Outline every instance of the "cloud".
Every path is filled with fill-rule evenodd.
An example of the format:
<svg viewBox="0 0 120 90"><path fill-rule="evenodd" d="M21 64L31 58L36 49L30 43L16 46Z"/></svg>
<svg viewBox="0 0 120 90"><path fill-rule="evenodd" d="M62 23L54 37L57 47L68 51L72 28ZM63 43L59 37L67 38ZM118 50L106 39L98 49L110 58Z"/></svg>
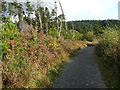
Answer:
<svg viewBox="0 0 120 90"><path fill-rule="evenodd" d="M73 19L79 15L79 16L82 15L87 16L83 14L89 14L88 16L88 18L90 14L91 18L93 15L93 18L97 17L101 18L99 17L102 16L107 13L109 13L110 9L112 10L112 8L116 7L117 10L117 4L119 0L68 0L70 1L66 0L61 0L62 4L63 4L64 10L66 14L67 17L68 15L68 19L72 19L73 17Z"/></svg>

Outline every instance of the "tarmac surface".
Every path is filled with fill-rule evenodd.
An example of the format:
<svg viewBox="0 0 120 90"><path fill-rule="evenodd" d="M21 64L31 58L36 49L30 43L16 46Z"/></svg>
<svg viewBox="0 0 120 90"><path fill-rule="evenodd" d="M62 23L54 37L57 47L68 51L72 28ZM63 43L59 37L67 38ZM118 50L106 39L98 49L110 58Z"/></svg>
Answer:
<svg viewBox="0 0 120 90"><path fill-rule="evenodd" d="M67 63L63 70L61 75L57 78L56 79L54 82L53 88L106 88L106 87L102 78L100 72L96 63L95 58L93 52L94 54L94 48L93 46L89 46L89 47L83 49L79 51L78 52L72 59L71 61Z"/></svg>

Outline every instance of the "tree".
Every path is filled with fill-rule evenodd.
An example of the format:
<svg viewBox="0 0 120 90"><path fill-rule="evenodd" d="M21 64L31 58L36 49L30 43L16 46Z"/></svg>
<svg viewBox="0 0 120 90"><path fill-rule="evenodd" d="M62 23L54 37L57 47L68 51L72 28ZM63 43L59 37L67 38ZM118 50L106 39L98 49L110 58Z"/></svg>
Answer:
<svg viewBox="0 0 120 90"><path fill-rule="evenodd" d="M3 0L0 4L0 9L1 7L0 12L0 18L3 20L0 20L2 24L3 23L7 23L5 22L6 20L6 16L5 15L7 10L6 5L8 3Z"/></svg>
<svg viewBox="0 0 120 90"><path fill-rule="evenodd" d="M12 20L16 12L14 11L13 2L9 2L8 5L8 10L9 16L11 17L11 21Z"/></svg>
<svg viewBox="0 0 120 90"><path fill-rule="evenodd" d="M65 16L63 8L61 3L60 0L58 0L62 13L63 17L64 17L64 21L65 29L67 29L67 25L65 19L66 19Z"/></svg>
<svg viewBox="0 0 120 90"><path fill-rule="evenodd" d="M50 13L47 7L45 7L45 23L46 29L46 33L48 33L48 23L50 20Z"/></svg>
<svg viewBox="0 0 120 90"><path fill-rule="evenodd" d="M41 17L41 12L39 8L41 8L41 1L39 0L37 0L37 8L35 12L35 15L37 19L36 21L38 21L36 23L38 24L36 28L39 29L36 31L40 32L41 29L42 31L43 25Z"/></svg>
<svg viewBox="0 0 120 90"><path fill-rule="evenodd" d="M33 10L34 5L31 5L29 1L27 0L26 4L25 2L26 9L28 16L29 20L28 24L29 23L31 27L32 25L31 13L32 15L34 10L34 8Z"/></svg>

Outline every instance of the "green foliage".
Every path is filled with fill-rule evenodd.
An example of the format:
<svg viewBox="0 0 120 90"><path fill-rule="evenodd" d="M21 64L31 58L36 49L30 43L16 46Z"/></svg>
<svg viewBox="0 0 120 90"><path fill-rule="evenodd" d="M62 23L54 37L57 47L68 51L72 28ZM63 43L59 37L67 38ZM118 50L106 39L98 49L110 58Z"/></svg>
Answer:
<svg viewBox="0 0 120 90"><path fill-rule="evenodd" d="M120 84L118 73L118 66L113 64L114 63L109 62L109 61L106 57L107 60L104 59L106 58L96 56L96 60L98 65L101 72L101 74L105 82L105 85L109 88L120 88L119 82Z"/></svg>
<svg viewBox="0 0 120 90"><path fill-rule="evenodd" d="M93 32L92 30L91 32L87 32L84 36L84 38L88 41L93 41L95 37L94 33Z"/></svg>
<svg viewBox="0 0 120 90"><path fill-rule="evenodd" d="M72 39L75 40L82 40L83 38L83 34L82 34L75 30L70 30L70 31L72 35Z"/></svg>
<svg viewBox="0 0 120 90"><path fill-rule="evenodd" d="M104 30L106 30L107 27L113 28L117 30L120 30L119 26L120 22L119 20L84 20L80 21L71 21L67 22L68 28L68 29L72 29L74 25L74 29L78 31L79 31L84 34L88 32L93 31L95 35L97 35L102 34Z"/></svg>
<svg viewBox="0 0 120 90"><path fill-rule="evenodd" d="M119 38L120 31L117 31L111 28L109 28L105 31L104 32L101 36L100 41L96 48L96 51L98 56L103 56L101 57L107 58L105 59L110 61L108 62L113 62L113 64L115 64L119 66L120 66L120 58L119 60L120 54L119 55L120 49L120 44L119 40L120 36Z"/></svg>
<svg viewBox="0 0 120 90"><path fill-rule="evenodd" d="M13 23L9 22L8 23L2 26L1 27L1 35L2 37L0 39L2 42L0 42L0 44L2 47L2 55L3 59L6 54L7 56L7 52L8 54L10 50L10 40L13 40L14 43L14 39L16 41L16 45L20 44L18 43L19 39L18 37L19 33L18 29L16 27ZM15 50L17 48L16 46ZM6 41L7 40L9 41Z"/></svg>
<svg viewBox="0 0 120 90"><path fill-rule="evenodd" d="M18 34L19 36L19 31L18 30L14 24L10 22L11 23L8 23L2 26L1 35L2 35L2 39L17 39Z"/></svg>
<svg viewBox="0 0 120 90"><path fill-rule="evenodd" d="M67 31L63 33L63 37L66 39L72 39L72 32L71 34L70 30L65 30Z"/></svg>
<svg viewBox="0 0 120 90"><path fill-rule="evenodd" d="M54 37L58 38L59 36L59 30L55 29L56 28L52 28L48 30L50 31L48 33Z"/></svg>
<svg viewBox="0 0 120 90"><path fill-rule="evenodd" d="M101 50L99 51L102 55L116 59L117 57L117 55L116 50L117 50L116 46L118 42L118 31L112 30L114 29L108 29L105 31L104 32L101 36L100 42L98 46L100 47L97 47Z"/></svg>
<svg viewBox="0 0 120 90"><path fill-rule="evenodd" d="M66 30L66 33L65 31L63 35L65 39L78 40L83 40L83 34L82 34L75 30Z"/></svg>
<svg viewBox="0 0 120 90"><path fill-rule="evenodd" d="M107 83L108 87L112 88L116 88L120 87L119 83L118 85L119 81L119 79L118 81L120 74L117 72L120 72L120 57L119 59L120 55L120 40L119 42L120 36L119 38L120 31L115 30L111 28L107 28L104 32L100 37L100 39L99 43L96 47L95 52L96 50L96 54L100 60L98 58L98 62L100 66L101 71Z"/></svg>

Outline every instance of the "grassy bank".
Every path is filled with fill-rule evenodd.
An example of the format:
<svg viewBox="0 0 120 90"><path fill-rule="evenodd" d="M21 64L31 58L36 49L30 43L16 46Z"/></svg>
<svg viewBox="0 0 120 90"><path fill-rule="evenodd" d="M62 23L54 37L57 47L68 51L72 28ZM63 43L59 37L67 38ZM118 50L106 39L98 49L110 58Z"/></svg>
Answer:
<svg viewBox="0 0 120 90"><path fill-rule="evenodd" d="M100 39L99 43L96 47L95 50L95 54L97 62L101 71L103 77L106 82L107 87L112 88L120 88L120 72L119 74L120 70L120 58L119 60L120 54L120 39L119 41L120 36L119 38L120 33L119 35L120 32L116 30L110 28L105 31L103 33L100 37Z"/></svg>
<svg viewBox="0 0 120 90"><path fill-rule="evenodd" d="M118 67L112 63L108 62L107 59L107 58L97 56L96 54L96 50L95 52L95 55L96 61L100 70L102 76L104 81L105 81L105 83L108 88L120 88L119 82L120 84L118 73Z"/></svg>
<svg viewBox="0 0 120 90"><path fill-rule="evenodd" d="M6 43L3 45L6 47L2 48L3 50L3 57L2 61L3 71L2 73L3 77L3 88L49 88L51 87L56 76L57 76L60 74L61 68L64 64L70 60L69 57L70 55L78 49L84 48L86 45L84 42L76 40L73 40L65 39L61 37L57 38L50 35L44 34L36 34L34 37L34 34L31 34L19 33L16 38L10 39L11 38L3 39L2 38L2 42Z"/></svg>

